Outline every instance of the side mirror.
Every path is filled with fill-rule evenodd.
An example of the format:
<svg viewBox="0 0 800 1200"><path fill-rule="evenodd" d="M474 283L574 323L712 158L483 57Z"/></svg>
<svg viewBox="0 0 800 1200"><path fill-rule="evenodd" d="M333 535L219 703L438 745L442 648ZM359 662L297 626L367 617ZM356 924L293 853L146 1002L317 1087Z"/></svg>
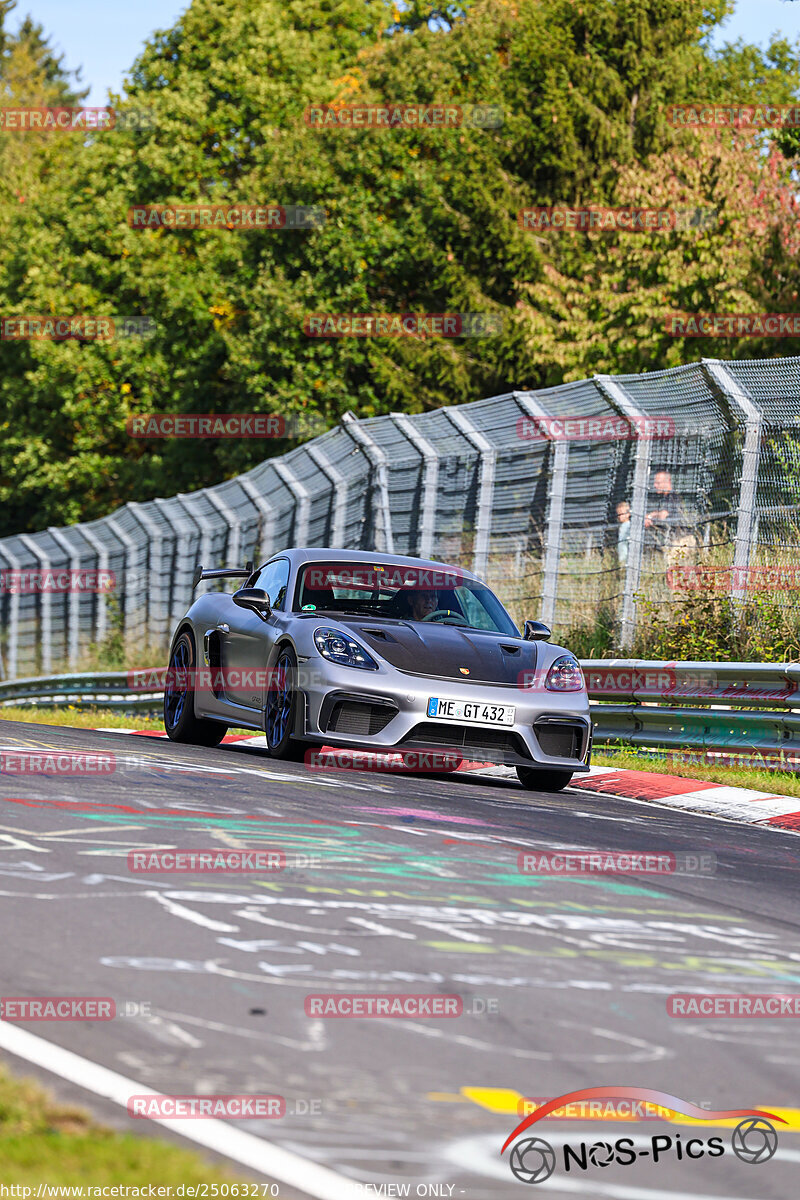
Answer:
<svg viewBox="0 0 800 1200"><path fill-rule="evenodd" d="M270 616L272 611L269 597L263 589L257 588L241 588L233 594L232 598L234 603L243 608L252 610L265 620Z"/></svg>
<svg viewBox="0 0 800 1200"><path fill-rule="evenodd" d="M547 625L540 621L530 619L525 621L524 640L538 641L541 640L547 641L551 636L551 630Z"/></svg>

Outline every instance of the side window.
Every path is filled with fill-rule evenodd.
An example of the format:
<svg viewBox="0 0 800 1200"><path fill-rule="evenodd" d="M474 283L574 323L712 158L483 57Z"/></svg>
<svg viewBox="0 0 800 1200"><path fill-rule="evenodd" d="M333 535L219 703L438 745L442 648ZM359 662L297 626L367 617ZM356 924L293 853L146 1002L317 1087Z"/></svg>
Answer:
<svg viewBox="0 0 800 1200"><path fill-rule="evenodd" d="M282 610L284 607L290 570L289 560L279 559L266 565L257 576L252 586L264 590L268 596L273 610Z"/></svg>
<svg viewBox="0 0 800 1200"><path fill-rule="evenodd" d="M455 587L454 594L464 615L473 627L478 629L495 630L496 628L480 599L467 587Z"/></svg>

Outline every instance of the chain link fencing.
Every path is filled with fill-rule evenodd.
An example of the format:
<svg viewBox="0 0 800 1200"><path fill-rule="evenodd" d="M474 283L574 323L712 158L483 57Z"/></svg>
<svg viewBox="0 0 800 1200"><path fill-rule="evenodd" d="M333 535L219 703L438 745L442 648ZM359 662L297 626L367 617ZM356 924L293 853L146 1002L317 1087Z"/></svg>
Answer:
<svg viewBox="0 0 800 1200"><path fill-rule="evenodd" d="M143 503L130 503L103 519L0 540L0 678L13 679L77 666L85 653L111 645L162 656L176 622L199 592L231 585L206 580L192 593L194 567L260 563L287 546L331 546L433 558L473 570L496 590L517 621L540 617L561 638L604 617L613 630L613 648L624 652L633 646L643 601L666 623L678 596L723 582L737 602L761 579L790 620L800 622L800 555L800 358L735 362L709 360L655 373L583 380L536 392L519 391L412 416L396 414L361 420L349 412L337 428L222 485Z"/></svg>

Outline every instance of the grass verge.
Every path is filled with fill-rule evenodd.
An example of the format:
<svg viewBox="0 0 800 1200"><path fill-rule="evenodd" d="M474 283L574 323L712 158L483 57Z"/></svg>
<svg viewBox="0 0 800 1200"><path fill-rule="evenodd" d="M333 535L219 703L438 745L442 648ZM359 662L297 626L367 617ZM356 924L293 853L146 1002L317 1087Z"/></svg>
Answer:
<svg viewBox="0 0 800 1200"><path fill-rule="evenodd" d="M26 706L0 707L0 720L14 721L88 729L102 728L128 730L132 729L163 733L164 727L162 715L127 714L100 709L80 709L69 706L53 708ZM230 728L228 733L254 736L259 736L254 730Z"/></svg>
<svg viewBox="0 0 800 1200"><path fill-rule="evenodd" d="M93 729L100 727L122 729L145 729L163 733L163 720L160 714L147 715L139 714L129 714L101 709L80 709L70 706L54 708L27 706L0 707L0 719L5 720Z"/></svg>
<svg viewBox="0 0 800 1200"><path fill-rule="evenodd" d="M97 1124L80 1108L58 1104L35 1080L13 1078L0 1064L0 1166L3 1184L35 1186L39 1183L93 1186L151 1183L158 1186L175 1185L182 1183L234 1183L243 1179L205 1161L195 1153L157 1140L116 1133Z"/></svg>

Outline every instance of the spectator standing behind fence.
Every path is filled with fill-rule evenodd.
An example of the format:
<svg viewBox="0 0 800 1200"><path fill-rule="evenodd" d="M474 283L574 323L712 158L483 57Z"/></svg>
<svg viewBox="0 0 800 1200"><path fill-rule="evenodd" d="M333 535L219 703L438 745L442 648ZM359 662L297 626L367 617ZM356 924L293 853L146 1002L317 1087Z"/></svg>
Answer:
<svg viewBox="0 0 800 1200"><path fill-rule="evenodd" d="M645 528L653 530L655 548L665 554L670 565L683 556L686 551L697 546L697 539L692 531L693 523L684 505L674 493L670 472L664 470L655 473L653 483L654 503L658 506L645 515Z"/></svg>
<svg viewBox="0 0 800 1200"><path fill-rule="evenodd" d="M621 501L616 505L617 520L618 518L617 553L619 567L625 567L627 563L631 529L630 512L630 504L626 501Z"/></svg>

